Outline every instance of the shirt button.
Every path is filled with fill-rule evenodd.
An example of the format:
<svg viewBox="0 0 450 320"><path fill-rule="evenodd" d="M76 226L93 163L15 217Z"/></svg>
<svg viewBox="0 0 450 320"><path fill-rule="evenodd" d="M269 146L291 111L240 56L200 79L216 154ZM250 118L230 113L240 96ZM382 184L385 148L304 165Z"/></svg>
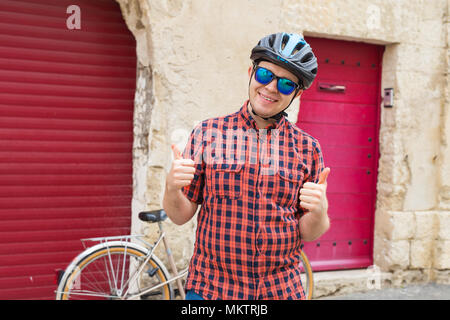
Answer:
<svg viewBox="0 0 450 320"><path fill-rule="evenodd" d="M258 192L256 195L256 199L257 197L259 200L260 196Z"/></svg>

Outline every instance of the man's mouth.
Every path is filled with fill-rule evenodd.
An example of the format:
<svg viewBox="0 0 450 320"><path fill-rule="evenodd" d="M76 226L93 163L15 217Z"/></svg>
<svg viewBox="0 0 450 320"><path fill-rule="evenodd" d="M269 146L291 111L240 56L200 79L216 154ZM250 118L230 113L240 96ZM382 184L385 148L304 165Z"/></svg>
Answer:
<svg viewBox="0 0 450 320"><path fill-rule="evenodd" d="M261 97L262 98L267 101L271 102L275 102L278 101L278 100L271 98L259 92L259 94Z"/></svg>

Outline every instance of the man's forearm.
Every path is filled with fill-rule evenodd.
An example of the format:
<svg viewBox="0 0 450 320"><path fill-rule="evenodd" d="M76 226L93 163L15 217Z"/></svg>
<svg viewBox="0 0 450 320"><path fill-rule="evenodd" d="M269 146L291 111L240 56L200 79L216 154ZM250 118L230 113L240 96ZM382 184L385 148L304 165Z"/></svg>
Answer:
<svg viewBox="0 0 450 320"><path fill-rule="evenodd" d="M184 195L180 189L176 190L169 191L167 187L166 187L163 200L163 207L169 217L175 224L180 225L184 224L192 218L195 213L197 209L198 205L188 200Z"/></svg>
<svg viewBox="0 0 450 320"><path fill-rule="evenodd" d="M299 222L300 226L299 225L301 237L304 241L313 241L317 239L322 235L329 229L330 225L329 218L327 214L327 210L322 211L324 212L316 213L310 212L306 213L300 218Z"/></svg>

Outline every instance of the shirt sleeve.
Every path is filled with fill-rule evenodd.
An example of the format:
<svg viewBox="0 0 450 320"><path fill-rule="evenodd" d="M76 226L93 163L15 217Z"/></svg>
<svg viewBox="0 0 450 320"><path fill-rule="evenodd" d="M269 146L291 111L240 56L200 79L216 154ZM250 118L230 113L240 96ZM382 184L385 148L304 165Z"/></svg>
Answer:
<svg viewBox="0 0 450 320"><path fill-rule="evenodd" d="M203 144L202 123L194 128L190 135L186 146L183 152L182 157L192 159L195 163L195 170L194 177L189 185L186 186L181 189L183 193L190 201L200 204L203 202L204 175L205 167L204 162L202 157L203 153Z"/></svg>
<svg viewBox="0 0 450 320"><path fill-rule="evenodd" d="M319 179L319 175L324 169L324 162L322 153L321 148L319 143L316 139L312 144L313 149L312 152L312 159L311 164L310 179L309 181L316 183L318 183Z"/></svg>

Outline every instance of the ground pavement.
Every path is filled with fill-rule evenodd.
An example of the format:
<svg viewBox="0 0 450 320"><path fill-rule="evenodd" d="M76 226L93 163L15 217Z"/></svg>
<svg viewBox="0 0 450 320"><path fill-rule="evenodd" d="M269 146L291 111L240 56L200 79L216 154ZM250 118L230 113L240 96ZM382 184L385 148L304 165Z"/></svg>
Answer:
<svg viewBox="0 0 450 320"><path fill-rule="evenodd" d="M388 288L377 290L372 290L367 292L330 296L317 299L320 300L450 300L450 285L430 283L426 284L420 285L410 285L400 288Z"/></svg>

